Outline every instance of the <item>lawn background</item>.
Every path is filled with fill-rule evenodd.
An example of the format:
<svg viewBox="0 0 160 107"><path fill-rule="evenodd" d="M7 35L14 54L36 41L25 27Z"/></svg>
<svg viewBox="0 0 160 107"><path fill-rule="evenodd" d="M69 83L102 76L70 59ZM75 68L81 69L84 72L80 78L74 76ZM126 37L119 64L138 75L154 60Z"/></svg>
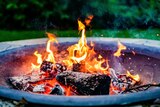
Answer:
<svg viewBox="0 0 160 107"><path fill-rule="evenodd" d="M145 30L135 29L131 29L129 30L91 30L87 31L87 37L105 37L122 38L130 38L147 39L156 40L160 40L160 30L158 29L151 29ZM23 40L26 39L43 38L46 38L45 32L50 32L56 34L57 37L79 37L78 31L76 30L58 30L38 31L12 31L4 30L0 30L0 42L5 41Z"/></svg>

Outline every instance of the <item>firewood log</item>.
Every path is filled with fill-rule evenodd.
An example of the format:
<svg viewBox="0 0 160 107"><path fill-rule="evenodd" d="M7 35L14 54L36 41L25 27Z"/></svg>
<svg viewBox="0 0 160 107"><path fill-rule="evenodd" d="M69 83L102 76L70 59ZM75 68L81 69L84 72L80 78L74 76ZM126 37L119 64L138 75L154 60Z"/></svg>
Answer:
<svg viewBox="0 0 160 107"><path fill-rule="evenodd" d="M58 74L57 74L56 78L61 84L72 87L75 91L76 90L79 95L105 95L109 94L110 82L111 81L110 77L104 74L93 74L80 72L64 71L66 72L62 72Z"/></svg>

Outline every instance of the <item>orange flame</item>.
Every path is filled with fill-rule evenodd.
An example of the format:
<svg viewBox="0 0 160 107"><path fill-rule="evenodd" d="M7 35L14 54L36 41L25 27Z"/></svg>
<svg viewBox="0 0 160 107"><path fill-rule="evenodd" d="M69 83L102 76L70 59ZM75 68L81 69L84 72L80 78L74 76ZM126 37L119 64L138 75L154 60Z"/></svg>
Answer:
<svg viewBox="0 0 160 107"><path fill-rule="evenodd" d="M109 71L108 70L109 68L108 59L103 58L103 56L101 55L97 55L95 51L94 50L94 46L95 46L93 42L90 42L90 46L87 45L87 42L85 32L85 26L79 19L78 21L78 29L80 33L81 31L81 37L77 44L75 44L69 47L67 50L69 53L68 57L64 60L63 61L66 66L67 64L67 69L73 67L73 64L77 64L78 63L84 66L81 67L82 70L83 68L82 72L99 73L109 75ZM57 39L56 41L56 36L53 34L48 32L46 33L49 39L47 42L46 50L47 54L42 57L42 55L37 52L39 51L35 51L34 54L37 58L37 63L36 65L32 63L32 70L36 70L39 71L39 69L44 59L45 60L51 62L56 63L55 56L54 58L54 54L51 49L51 43L55 42L58 43ZM38 82L34 84L34 83L31 85L43 84L47 83L46 88L44 93L47 94L48 94L52 91L52 87L53 87L58 83L56 80L56 78L52 79ZM114 56L118 57L121 56L121 52L122 50L126 50L126 46L125 46L118 41L118 49L114 54ZM140 81L140 77L137 73L137 75L132 75L128 70L126 76L132 79L134 83L135 82L139 82ZM116 91L121 90L125 90L125 86L120 89L119 88L114 86L111 83L110 94L114 94ZM65 88L66 96L70 96L72 94L71 91L71 87L69 87L63 86L64 90ZM92 15L91 16L87 16L89 17L85 20L86 25L89 25L93 17ZM135 56L135 52L133 51L132 52Z"/></svg>
<svg viewBox="0 0 160 107"><path fill-rule="evenodd" d="M127 72L127 77L129 77L138 82L140 81L140 76L138 74L134 75L132 75L128 70Z"/></svg>
<svg viewBox="0 0 160 107"><path fill-rule="evenodd" d="M85 28L84 24L80 21L78 20L79 29L78 27L79 31L82 31L82 35L80 39L77 44L71 46L67 49L69 52L70 60L71 58L74 62L75 63L79 63L87 57L87 53L88 49L86 38L85 33Z"/></svg>
<svg viewBox="0 0 160 107"><path fill-rule="evenodd" d="M121 41L118 41L118 49L114 54L114 56L118 57L121 56L121 52L122 50L126 50L126 46L124 46L124 45L119 42Z"/></svg>
<svg viewBox="0 0 160 107"><path fill-rule="evenodd" d="M63 61L68 67L72 67L74 63L83 63L83 66L80 68L84 70L82 71L93 73L97 72L101 73L108 74L108 70L109 66L108 64L108 60L102 59L104 58L100 55L99 54L98 58L93 57L96 56L96 52L94 50L94 46L93 42L90 43L91 47L93 47L91 50L90 48L87 44L87 42L85 32L85 26L82 22L78 20L78 26L79 26L78 30L81 31L81 37L77 44L75 44L71 46L67 49L69 53L68 59L67 60L63 60ZM102 66L103 64L107 66L103 67Z"/></svg>
<svg viewBox="0 0 160 107"><path fill-rule="evenodd" d="M85 23L88 27L90 25L91 21L92 20L94 16L93 15L89 15L85 20Z"/></svg>
<svg viewBox="0 0 160 107"><path fill-rule="evenodd" d="M71 87L67 87L66 92L66 96L70 96L71 94Z"/></svg>
<svg viewBox="0 0 160 107"><path fill-rule="evenodd" d="M86 64L87 68L86 66L87 71L88 71L92 73L97 72L104 74L108 74L109 73L108 70L109 67L108 60L102 59L104 58L100 55L99 54L98 59L95 58L91 61L86 61ZM103 62L104 63L107 65L104 67L102 67Z"/></svg>
<svg viewBox="0 0 160 107"><path fill-rule="evenodd" d="M31 62L32 70L38 70L40 67L43 61L44 60L49 61L55 63L55 60L54 55L51 49L50 48L52 42L54 42L58 43L58 41L56 39L55 35L51 33L46 33L49 39L47 42L46 51L48 53L47 58L43 59L41 54L38 53L38 51L35 51L34 54L37 58L37 64L39 65L36 65L32 63Z"/></svg>

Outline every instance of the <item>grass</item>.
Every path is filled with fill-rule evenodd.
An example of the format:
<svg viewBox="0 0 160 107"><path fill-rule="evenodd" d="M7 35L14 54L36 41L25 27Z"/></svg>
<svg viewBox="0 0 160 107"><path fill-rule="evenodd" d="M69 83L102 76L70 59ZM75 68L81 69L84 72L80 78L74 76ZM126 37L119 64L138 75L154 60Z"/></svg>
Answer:
<svg viewBox="0 0 160 107"><path fill-rule="evenodd" d="M87 37L105 37L122 38L139 38L155 40L160 40L160 29L141 30L137 29L134 29L130 30L93 30L87 31ZM25 39L42 38L46 37L45 32L46 31L14 31L0 30L0 42L5 41L23 40ZM49 30L48 32L54 33L55 34L59 37L79 37L78 31L72 30L60 31L62 30Z"/></svg>

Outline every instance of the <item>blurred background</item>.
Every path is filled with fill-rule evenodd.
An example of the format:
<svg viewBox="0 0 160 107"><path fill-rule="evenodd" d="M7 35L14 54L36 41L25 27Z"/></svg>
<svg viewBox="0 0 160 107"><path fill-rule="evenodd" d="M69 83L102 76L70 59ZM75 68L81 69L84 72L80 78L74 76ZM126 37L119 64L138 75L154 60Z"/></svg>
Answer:
<svg viewBox="0 0 160 107"><path fill-rule="evenodd" d="M25 39L39 38L46 37L44 32L48 32L55 33L59 37L79 37L77 29L77 19L84 21L88 16L93 15L93 19L91 23L87 28L88 29L87 36L98 37L105 37L136 38L140 38L149 39L160 40L160 0L26 0L0 0L0 41L7 41Z"/></svg>

